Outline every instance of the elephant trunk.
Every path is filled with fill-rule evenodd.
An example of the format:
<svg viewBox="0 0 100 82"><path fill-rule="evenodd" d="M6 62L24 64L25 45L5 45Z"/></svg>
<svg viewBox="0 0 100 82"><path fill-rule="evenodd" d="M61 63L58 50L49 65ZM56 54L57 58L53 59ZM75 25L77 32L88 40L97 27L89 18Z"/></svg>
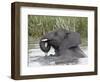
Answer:
<svg viewBox="0 0 100 82"><path fill-rule="evenodd" d="M40 47L42 51L46 53L49 52L49 51L51 47L49 44L47 39L42 39L40 42Z"/></svg>

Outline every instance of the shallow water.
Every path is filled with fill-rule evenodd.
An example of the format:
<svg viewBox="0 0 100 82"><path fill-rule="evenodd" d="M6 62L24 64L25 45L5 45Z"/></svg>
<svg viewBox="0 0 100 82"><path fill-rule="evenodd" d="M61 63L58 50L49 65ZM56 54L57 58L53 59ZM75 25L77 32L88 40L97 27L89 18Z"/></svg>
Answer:
<svg viewBox="0 0 100 82"><path fill-rule="evenodd" d="M54 62L58 59L56 58L52 58L48 55L50 54L54 54L54 50L52 48L48 54L46 54L39 49L30 49L28 53L28 66L41 66L52 65L56 65L59 63ZM73 64L73 62L68 63L68 62L65 62L61 63L61 62L58 64L67 65L74 65L78 64L83 65L88 63L88 58L87 57L85 58L81 58L77 60L79 61L75 60ZM88 50L87 49L82 49L82 50L87 56ZM66 59L62 59L65 60L66 61Z"/></svg>

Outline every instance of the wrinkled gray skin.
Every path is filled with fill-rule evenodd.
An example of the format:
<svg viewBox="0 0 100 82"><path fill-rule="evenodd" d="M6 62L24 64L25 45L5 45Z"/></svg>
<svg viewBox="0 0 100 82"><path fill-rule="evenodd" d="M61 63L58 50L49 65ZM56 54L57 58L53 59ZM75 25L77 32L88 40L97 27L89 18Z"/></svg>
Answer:
<svg viewBox="0 0 100 82"><path fill-rule="evenodd" d="M76 32L70 32L64 29L58 29L58 30L51 32L48 33L41 38L40 43L40 47L43 52L48 53L52 45L53 49L54 47L55 52L54 56L57 56L55 57L60 56L62 57L67 56L67 59L70 60L72 59L73 61L73 59L85 57L84 54L79 47L80 42L81 44L80 38L80 34ZM47 46L44 45L47 43ZM52 54L51 56L53 56Z"/></svg>

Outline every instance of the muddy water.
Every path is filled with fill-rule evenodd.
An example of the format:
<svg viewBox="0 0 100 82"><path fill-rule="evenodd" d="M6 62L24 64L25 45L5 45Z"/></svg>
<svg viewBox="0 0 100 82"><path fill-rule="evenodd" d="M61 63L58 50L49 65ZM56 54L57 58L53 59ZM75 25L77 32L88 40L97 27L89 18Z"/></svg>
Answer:
<svg viewBox="0 0 100 82"><path fill-rule="evenodd" d="M49 54L54 54L54 50L52 48L49 53L44 53L39 49L30 49L28 53L28 66L39 66L52 65L56 65L55 61L53 60L51 60L53 59L49 57ZM68 63L64 62L60 64L67 65L71 65L80 64L81 65L89 63L88 62L88 58L86 57L87 58L82 58L78 59L78 63L76 60L77 63L73 62L75 63ZM87 49L82 49L85 54L87 55L88 51Z"/></svg>

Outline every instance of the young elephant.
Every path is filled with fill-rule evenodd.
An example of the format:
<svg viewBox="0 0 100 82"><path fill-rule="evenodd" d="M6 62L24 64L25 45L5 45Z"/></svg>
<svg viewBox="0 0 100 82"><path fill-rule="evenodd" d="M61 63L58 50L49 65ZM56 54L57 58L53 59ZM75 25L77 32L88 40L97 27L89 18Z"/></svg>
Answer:
<svg viewBox="0 0 100 82"><path fill-rule="evenodd" d="M79 47L80 42L81 44L80 38L80 34L76 32L70 32L64 29L58 29L58 30L51 32L48 33L41 38L40 43L40 47L43 52L48 53L52 45L53 49L54 47L55 52L55 56L60 56L65 57L65 55L68 59L77 58L81 58L86 56L84 54Z"/></svg>

